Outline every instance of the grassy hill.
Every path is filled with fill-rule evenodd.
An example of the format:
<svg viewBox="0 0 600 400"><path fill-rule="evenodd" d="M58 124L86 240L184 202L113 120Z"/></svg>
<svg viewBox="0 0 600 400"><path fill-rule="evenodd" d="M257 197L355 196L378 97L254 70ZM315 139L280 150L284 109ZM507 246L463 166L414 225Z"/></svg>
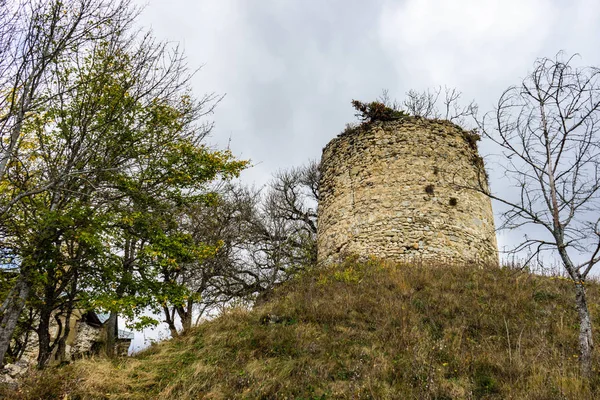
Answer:
<svg viewBox="0 0 600 400"><path fill-rule="evenodd" d="M135 357L116 361L98 359L84 360L31 377L12 398L31 399L48 398L71 399L318 399L585 399L600 398L596 390L600 379L587 383L578 377L577 325L570 283L563 279L537 276L509 269L482 269L461 265L399 265L378 261L360 262L349 260L344 264L311 271L278 289L253 310L234 309L180 338L157 344ZM596 328L600 328L598 284L589 286L590 305Z"/></svg>

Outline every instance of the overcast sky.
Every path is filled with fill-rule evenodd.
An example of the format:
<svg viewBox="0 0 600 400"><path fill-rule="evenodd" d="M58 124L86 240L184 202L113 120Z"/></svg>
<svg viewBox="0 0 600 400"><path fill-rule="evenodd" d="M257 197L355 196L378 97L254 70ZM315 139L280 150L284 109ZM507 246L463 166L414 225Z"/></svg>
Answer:
<svg viewBox="0 0 600 400"><path fill-rule="evenodd" d="M440 85L456 87L464 93L465 99L474 99L484 109L491 108L502 90L518 82L529 71L536 57L553 56L560 50L581 53L583 63L600 65L600 1L500 0L313 1L309 0L150 0L140 19L141 25L152 28L157 38L182 43L191 67L204 66L193 82L196 93L216 92L227 95L214 114L216 125L211 141L224 146L231 137L231 147L237 155L250 159L257 165L245 173L244 179L264 183L275 169L301 164L311 158L319 158L324 145L344 128L345 123L354 121L351 99L374 100L385 87L393 97L402 98L409 89L423 89Z"/></svg>
<svg viewBox="0 0 600 400"><path fill-rule="evenodd" d="M197 95L212 92L227 95L213 116L216 126L209 141L223 148L230 141L235 155L252 160L255 166L243 173L242 180L262 186L277 169L299 165L310 159L318 159L324 146L355 118L350 102L354 98L365 101L374 100L384 89L400 100L409 89L422 90L440 85L455 87L463 92L465 101L475 100L483 111L491 109L504 89L521 81L538 57L554 57L559 50L582 55L578 62L588 65L600 65L600 0L437 0L373 1L355 0L326 1L308 0L150 0L139 21L142 26L152 28L157 38L181 43L193 68L203 66L192 84ZM492 189L497 189L501 185L492 172Z"/></svg>
<svg viewBox="0 0 600 400"><path fill-rule="evenodd" d="M139 21L142 26L152 28L157 38L183 44L191 68L204 65L192 83L197 96L210 91L227 95L213 116L216 126L210 141L223 148L231 138L231 148L237 156L251 159L255 166L242 175L244 181L261 185L267 182L272 172L319 158L323 147L354 119L350 101L355 98L366 101L374 100L385 87L391 96L401 99L409 89L421 90L439 85L455 87L464 93L465 100L475 100L482 110L490 110L504 88L519 82L531 68L535 59L544 56L553 57L560 50L581 55L580 64L600 65L600 0L371 0L317 1L313 0L149 0ZM492 189L499 187L492 170Z"/></svg>

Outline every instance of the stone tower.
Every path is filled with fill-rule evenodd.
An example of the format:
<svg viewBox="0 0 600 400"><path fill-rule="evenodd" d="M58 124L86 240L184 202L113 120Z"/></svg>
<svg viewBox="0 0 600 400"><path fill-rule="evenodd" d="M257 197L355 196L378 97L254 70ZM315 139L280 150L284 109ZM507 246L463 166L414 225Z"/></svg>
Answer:
<svg viewBox="0 0 600 400"><path fill-rule="evenodd" d="M477 151L476 142L479 137L448 121L430 120L418 117L407 117L394 121L365 123L354 129L347 129L324 148L321 163L321 175L318 220L318 257L320 262L332 262L347 254L370 255L398 261L434 259L438 260L498 262L498 254L491 203L485 195L464 187L477 187L480 181L487 182L483 168L483 161Z"/></svg>

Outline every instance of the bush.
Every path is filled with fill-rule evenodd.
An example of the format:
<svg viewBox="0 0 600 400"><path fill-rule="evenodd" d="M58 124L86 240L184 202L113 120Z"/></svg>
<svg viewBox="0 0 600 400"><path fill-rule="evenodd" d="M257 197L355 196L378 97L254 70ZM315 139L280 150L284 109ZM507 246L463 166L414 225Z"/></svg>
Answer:
<svg viewBox="0 0 600 400"><path fill-rule="evenodd" d="M355 115L363 122L386 121L391 121L403 119L409 116L408 114L403 111L394 109L387 106L383 103L375 101L368 103L364 103L357 100L352 100L352 106L359 112Z"/></svg>

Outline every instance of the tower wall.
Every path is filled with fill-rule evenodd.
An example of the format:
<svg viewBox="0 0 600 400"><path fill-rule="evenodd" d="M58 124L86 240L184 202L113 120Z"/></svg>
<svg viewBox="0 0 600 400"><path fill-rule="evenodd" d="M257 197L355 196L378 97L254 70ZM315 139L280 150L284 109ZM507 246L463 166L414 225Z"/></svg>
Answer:
<svg viewBox="0 0 600 400"><path fill-rule="evenodd" d="M497 246L490 198L482 194L463 187L478 187L480 180L486 182L482 159L478 155L475 135L447 121L430 120L416 117L408 117L404 120L365 124L345 132L330 142L325 148L322 155L318 226L318 257L320 262L332 262L348 254L369 255L398 261L420 259L498 262Z"/></svg>

